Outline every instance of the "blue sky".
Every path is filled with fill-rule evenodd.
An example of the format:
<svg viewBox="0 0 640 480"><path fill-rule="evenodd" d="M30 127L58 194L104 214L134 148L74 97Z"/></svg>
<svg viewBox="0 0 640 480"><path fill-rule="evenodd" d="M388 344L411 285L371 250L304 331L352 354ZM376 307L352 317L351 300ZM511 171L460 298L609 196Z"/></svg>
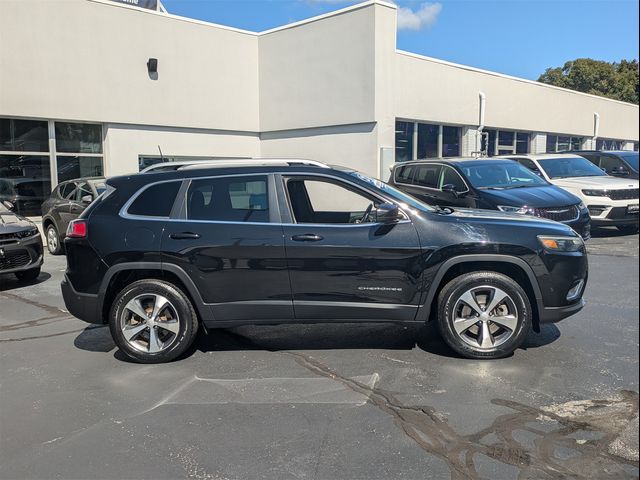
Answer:
<svg viewBox="0 0 640 480"><path fill-rule="evenodd" d="M398 48L404 50L525 78L536 79L547 67L560 66L567 60L586 57L609 61L638 58L639 30L638 26L639 4L637 0L609 0L589 1L567 0L545 1L513 0L490 1L470 0L397 0L399 15ZM328 12L360 2L333 0L161 0L170 13L254 31L260 31Z"/></svg>

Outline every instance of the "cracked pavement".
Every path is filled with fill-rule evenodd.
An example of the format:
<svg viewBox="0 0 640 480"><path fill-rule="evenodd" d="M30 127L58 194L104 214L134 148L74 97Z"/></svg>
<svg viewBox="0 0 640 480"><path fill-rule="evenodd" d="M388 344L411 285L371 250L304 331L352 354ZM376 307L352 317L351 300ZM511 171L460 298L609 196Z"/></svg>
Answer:
<svg viewBox="0 0 640 480"><path fill-rule="evenodd" d="M66 313L58 288L65 265L64 257L46 257L43 275L32 285L20 284L11 277L0 277L0 478L263 479L377 479L638 478L638 237L599 232L589 244L591 270L585 311L558 324L545 326L541 335L531 334L525 345L510 358L487 362L463 360L447 349L432 328L377 324L269 326L215 330L200 336L193 351L183 360L165 365L139 365L126 361L114 346L106 327L85 324Z"/></svg>

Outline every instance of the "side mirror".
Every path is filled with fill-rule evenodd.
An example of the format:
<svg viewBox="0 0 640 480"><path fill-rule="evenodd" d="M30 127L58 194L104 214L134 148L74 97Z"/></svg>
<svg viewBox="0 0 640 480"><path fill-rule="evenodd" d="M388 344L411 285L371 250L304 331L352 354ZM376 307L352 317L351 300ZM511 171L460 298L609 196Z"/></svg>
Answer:
<svg viewBox="0 0 640 480"><path fill-rule="evenodd" d="M442 186L442 191L450 194L457 198L461 195L460 194L457 190L456 186L452 184L447 184Z"/></svg>
<svg viewBox="0 0 640 480"><path fill-rule="evenodd" d="M2 201L2 204L8 209L12 211L15 207L14 204L8 201Z"/></svg>
<svg viewBox="0 0 640 480"><path fill-rule="evenodd" d="M376 222L384 224L390 224L398 222L399 220L403 218L397 205L389 203L383 203L378 205L376 209Z"/></svg>
<svg viewBox="0 0 640 480"><path fill-rule="evenodd" d="M91 195L86 195L82 197L81 198L81 202L84 204L90 204L93 200L93 196Z"/></svg>

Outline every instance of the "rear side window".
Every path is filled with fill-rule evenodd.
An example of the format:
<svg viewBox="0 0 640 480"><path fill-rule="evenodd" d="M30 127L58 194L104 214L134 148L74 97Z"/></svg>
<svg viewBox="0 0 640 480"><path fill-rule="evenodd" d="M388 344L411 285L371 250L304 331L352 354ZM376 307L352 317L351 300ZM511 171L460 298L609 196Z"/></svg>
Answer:
<svg viewBox="0 0 640 480"><path fill-rule="evenodd" d="M415 179L414 180L414 184L421 186L435 189L439 188L439 184L440 174L442 170L442 165L420 165L418 168Z"/></svg>
<svg viewBox="0 0 640 480"><path fill-rule="evenodd" d="M64 199L68 199L74 191L76 187L76 184L72 182L68 183L66 183L59 186L58 189L59 187L58 193L60 197Z"/></svg>
<svg viewBox="0 0 640 480"><path fill-rule="evenodd" d="M187 219L193 220L210 221L257 222L265 223L269 222L268 181L266 176L249 176L245 177L227 177L193 180L187 192Z"/></svg>
<svg viewBox="0 0 640 480"><path fill-rule="evenodd" d="M415 166L406 166L400 167L397 171L395 181L400 183L411 184L413 175L415 170Z"/></svg>
<svg viewBox="0 0 640 480"><path fill-rule="evenodd" d="M145 189L134 201L128 209L127 213L134 215L152 217L169 217L176 197L181 185L182 181L172 181L153 185Z"/></svg>

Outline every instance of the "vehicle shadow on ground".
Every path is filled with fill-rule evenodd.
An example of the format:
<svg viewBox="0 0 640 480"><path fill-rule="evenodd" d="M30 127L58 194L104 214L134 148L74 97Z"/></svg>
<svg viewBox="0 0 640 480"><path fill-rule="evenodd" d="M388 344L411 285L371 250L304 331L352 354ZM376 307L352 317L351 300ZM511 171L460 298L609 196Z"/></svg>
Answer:
<svg viewBox="0 0 640 480"><path fill-rule="evenodd" d="M51 278L50 274L46 272L41 272L38 278L34 280L30 281L21 281L16 278L13 274L4 275L0 276L0 292L37 285L45 282Z"/></svg>
<svg viewBox="0 0 640 480"><path fill-rule="evenodd" d="M428 353L447 358L460 358L460 356L448 347L442 339L434 325L407 326L392 324L363 324L325 324L299 325L247 326L224 329L209 329L208 335L201 331L193 345L181 358L191 357L195 352L264 351L339 350L412 350L416 347ZM106 353L116 348L107 327L88 326L74 339L74 345L81 350ZM531 332L520 349L538 348L555 342L561 335L559 330L554 324L542 325L541 334ZM130 361L123 353L117 350L113 354L119 360Z"/></svg>
<svg viewBox="0 0 640 480"><path fill-rule="evenodd" d="M623 232L614 227L592 227L591 234L592 238L605 238L626 237L630 237L637 236L638 233Z"/></svg>

